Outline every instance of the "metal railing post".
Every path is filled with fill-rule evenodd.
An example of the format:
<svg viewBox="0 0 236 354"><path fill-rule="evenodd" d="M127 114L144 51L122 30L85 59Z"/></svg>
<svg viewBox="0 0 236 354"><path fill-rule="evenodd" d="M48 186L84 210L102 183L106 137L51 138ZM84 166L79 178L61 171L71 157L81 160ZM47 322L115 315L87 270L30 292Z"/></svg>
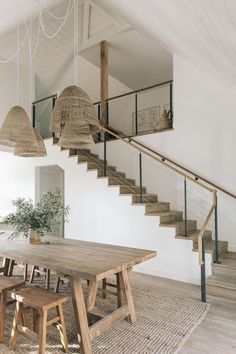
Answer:
<svg viewBox="0 0 236 354"><path fill-rule="evenodd" d="M100 123L101 117L101 107L99 103L98 106L98 119ZM97 137L98 135L98 142L101 142L101 132L98 132Z"/></svg>
<svg viewBox="0 0 236 354"><path fill-rule="evenodd" d="M205 241L203 237L202 242L202 256L201 273L201 300L202 302L206 302L206 275L205 258Z"/></svg>
<svg viewBox="0 0 236 354"><path fill-rule="evenodd" d="M52 111L54 109L56 101L56 97L54 96L52 99ZM55 133L53 131L52 133L52 137L54 138L55 137Z"/></svg>
<svg viewBox="0 0 236 354"><path fill-rule="evenodd" d="M34 103L32 106L32 124L33 128L35 128L36 120L36 108Z"/></svg>
<svg viewBox="0 0 236 354"><path fill-rule="evenodd" d="M135 97L135 135L138 135L138 96L136 92Z"/></svg>
<svg viewBox="0 0 236 354"><path fill-rule="evenodd" d="M140 203L142 203L142 155L140 151L139 153L139 176L140 184L139 182L140 188L140 192L139 190L140 198Z"/></svg>
<svg viewBox="0 0 236 354"><path fill-rule="evenodd" d="M184 179L184 235L187 236L187 185L186 176Z"/></svg>
<svg viewBox="0 0 236 354"><path fill-rule="evenodd" d="M108 175L107 174L107 133L105 130L104 135L104 176ZM107 129L108 121L109 117L108 116L109 113L108 108L109 110L108 102L106 102L105 111L105 126Z"/></svg>
<svg viewBox="0 0 236 354"><path fill-rule="evenodd" d="M219 257L218 240L218 209L217 200L217 196L215 193L215 246L214 259L214 263L220 263Z"/></svg>
<svg viewBox="0 0 236 354"><path fill-rule="evenodd" d="M173 128L173 84L171 81L170 86L170 128Z"/></svg>

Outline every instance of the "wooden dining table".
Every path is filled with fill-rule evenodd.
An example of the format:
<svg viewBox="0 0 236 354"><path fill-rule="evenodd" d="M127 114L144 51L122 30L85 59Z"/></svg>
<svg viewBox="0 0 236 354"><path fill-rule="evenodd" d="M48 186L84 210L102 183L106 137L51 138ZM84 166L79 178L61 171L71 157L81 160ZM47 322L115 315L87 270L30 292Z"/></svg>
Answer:
<svg viewBox="0 0 236 354"><path fill-rule="evenodd" d="M155 251L91 242L67 239L61 239L56 237L48 236L43 239L43 243L39 245L30 245L27 240L12 240L0 239L0 257L5 257L5 263L4 274L8 275L8 266L10 260L14 260L19 263L26 263L55 271L60 276L65 277L69 277L75 316L76 327L81 354L92 354L92 346L91 341L105 331L113 326L122 319L127 318L132 324L136 319L136 314L131 289L128 270L132 269L132 267L156 256ZM118 276L121 291L120 295L121 299L120 306L111 313L104 316L96 315L95 308L95 304L98 287L98 282L114 275ZM88 280L89 285L88 294L85 301L82 285L84 279ZM95 314L98 320L89 327L88 317Z"/></svg>

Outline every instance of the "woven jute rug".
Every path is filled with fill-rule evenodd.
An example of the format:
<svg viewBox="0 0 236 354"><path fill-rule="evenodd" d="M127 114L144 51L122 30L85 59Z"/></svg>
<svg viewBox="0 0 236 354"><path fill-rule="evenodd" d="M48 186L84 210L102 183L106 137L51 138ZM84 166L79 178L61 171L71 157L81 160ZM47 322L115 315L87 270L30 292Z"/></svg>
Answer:
<svg viewBox="0 0 236 354"><path fill-rule="evenodd" d="M173 354L178 352L192 332L201 322L205 318L210 306L199 301L191 298L173 295L161 290L138 289L134 288L133 293L137 315L137 322L133 324L129 324L126 320L122 320L109 330L93 341L93 354L100 354ZM17 348L15 352L8 349L8 345L14 312L14 305L8 307L7 319L4 343L0 344L0 354L18 353L25 354L34 354L38 353L38 339L19 333L17 340ZM62 286L59 292L68 294L68 302L64 307L65 318L69 345L69 353L80 353L79 347L76 334L73 309L71 299L70 291L68 287ZM57 354L62 353L59 336L57 329L51 326L48 330L46 354ZM116 308L116 298L110 294L105 300L98 294L96 305L101 310L109 313ZM37 277L34 285L43 286L43 280ZM31 311L28 315L28 323L30 324Z"/></svg>

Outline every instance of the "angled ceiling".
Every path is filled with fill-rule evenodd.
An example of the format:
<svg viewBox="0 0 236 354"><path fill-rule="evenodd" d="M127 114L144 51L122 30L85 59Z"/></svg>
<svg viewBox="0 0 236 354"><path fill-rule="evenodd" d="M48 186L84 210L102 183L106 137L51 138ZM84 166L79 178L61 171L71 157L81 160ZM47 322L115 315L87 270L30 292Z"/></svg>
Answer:
<svg viewBox="0 0 236 354"><path fill-rule="evenodd" d="M40 0L42 1L37 0L31 1L33 0L0 0L0 38L4 35L9 31L16 27L17 23L21 22L38 13L41 8L45 8L49 6L52 6L62 1L63 0Z"/></svg>
<svg viewBox="0 0 236 354"><path fill-rule="evenodd" d="M173 53L176 53L198 66L223 83L230 87L235 87L236 79L236 68L235 64L236 56L236 0L183 0L179 1L175 0L106 0L95 0L96 3L123 17L134 28L144 34Z"/></svg>
<svg viewBox="0 0 236 354"><path fill-rule="evenodd" d="M156 44L149 40L143 35L134 30L130 30L121 33L108 39L109 59L109 73L114 77L126 85L134 90L166 81L171 80L173 75L172 70L172 55L167 51ZM97 66L100 66L100 49L99 44L81 52L81 55Z"/></svg>
<svg viewBox="0 0 236 354"><path fill-rule="evenodd" d="M109 42L109 74L133 90L172 79L172 56L169 52L162 48L146 36L131 28L130 24L117 14L112 12L109 8L104 8L90 0L79 0L79 29L80 55L87 60L99 67L100 65L99 42L105 39ZM35 0L30 2L36 3L35 7L31 6L31 16L34 20L32 27L32 49L33 57L32 68L36 73L40 88L37 97L41 97L52 93L58 87L57 83L62 81L61 76L66 75L73 82L74 31L74 22L73 9L69 11L68 18L61 30L54 38L48 39L42 32L39 36L39 22L36 13L40 11L39 3L45 8L50 5L50 12L44 11L43 18L48 33L54 33L63 21L56 19L64 16L73 0ZM14 27L2 36L0 31L0 57L10 57L16 50L16 23ZM20 51L19 60L24 66L29 66L29 48L26 40ZM15 4L21 3L21 11L23 17L30 15L29 8L26 12L27 0L14 0ZM22 41L26 34L24 23L20 28L20 37ZM84 64L79 70L84 70Z"/></svg>

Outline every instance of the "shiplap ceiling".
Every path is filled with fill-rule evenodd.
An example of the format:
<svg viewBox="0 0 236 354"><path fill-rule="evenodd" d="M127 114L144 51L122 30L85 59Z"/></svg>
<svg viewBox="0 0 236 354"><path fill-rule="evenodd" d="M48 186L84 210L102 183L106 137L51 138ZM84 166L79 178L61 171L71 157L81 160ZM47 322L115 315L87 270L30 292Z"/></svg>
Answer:
<svg viewBox="0 0 236 354"><path fill-rule="evenodd" d="M121 16L136 29L172 52L178 54L198 66L231 88L236 86L236 0L118 0L95 0L97 4Z"/></svg>
<svg viewBox="0 0 236 354"><path fill-rule="evenodd" d="M45 8L49 6L52 6L62 1L60 0L0 0L0 37L4 36L8 32L12 30L16 25L18 21L21 22L26 19L36 14L40 11L40 8Z"/></svg>
<svg viewBox="0 0 236 354"><path fill-rule="evenodd" d="M172 78L172 55L145 36L133 30L127 22L120 16L116 13L112 13L109 8L105 8L89 0L79 0L79 16L80 31L79 35L80 47L80 55L99 67L100 63L99 46L96 44L105 38L109 43L109 70L110 74L130 88L135 89L161 82ZM36 72L37 92L37 97L52 93L63 75L71 76L71 80L73 83L73 71L74 37L73 11L68 15L68 20L55 38L51 39L46 38L44 34L38 35L38 20L36 14L33 27L32 40L32 48L33 58L32 69ZM0 54L4 57L9 57L16 49L16 27L0 38ZM54 33L61 22L52 17L45 11L43 16L48 33ZM70 0L66 0L50 8L51 13L59 17L64 15ZM26 42L20 53L19 60L25 66L29 66L29 50ZM20 28L20 39L24 38L25 34L25 29L23 24ZM86 69L83 61L80 71ZM28 23L33 19L28 18Z"/></svg>

